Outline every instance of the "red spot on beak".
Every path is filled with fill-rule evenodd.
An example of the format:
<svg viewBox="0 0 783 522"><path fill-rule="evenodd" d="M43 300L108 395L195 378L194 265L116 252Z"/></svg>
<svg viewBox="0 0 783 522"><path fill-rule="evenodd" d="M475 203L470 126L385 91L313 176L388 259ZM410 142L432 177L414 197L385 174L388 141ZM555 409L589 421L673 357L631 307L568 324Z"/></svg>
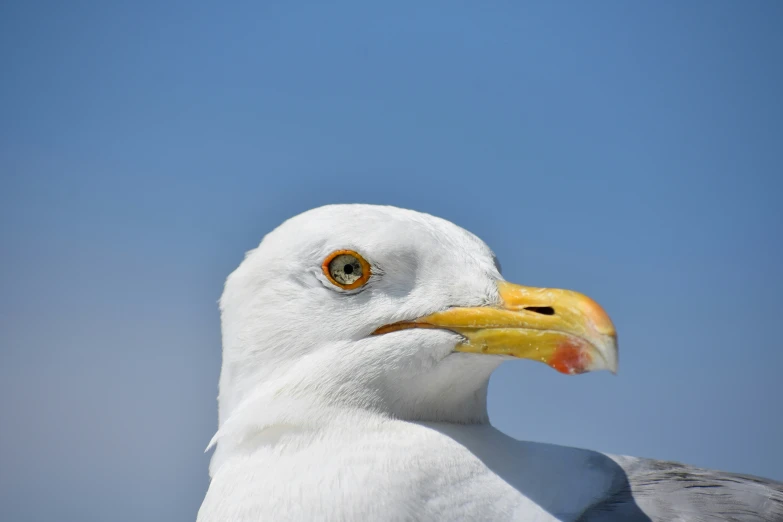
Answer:
<svg viewBox="0 0 783 522"><path fill-rule="evenodd" d="M549 362L550 366L559 372L570 375L584 373L590 367L592 360L588 347L585 342L577 339L567 339L560 344L556 349L554 354Z"/></svg>

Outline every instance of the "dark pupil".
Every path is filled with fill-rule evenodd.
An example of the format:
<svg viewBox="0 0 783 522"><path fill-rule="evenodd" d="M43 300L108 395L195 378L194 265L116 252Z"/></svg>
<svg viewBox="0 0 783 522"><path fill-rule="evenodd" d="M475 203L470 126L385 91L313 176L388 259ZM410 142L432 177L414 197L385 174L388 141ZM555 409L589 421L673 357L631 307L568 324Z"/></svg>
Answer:
<svg viewBox="0 0 783 522"><path fill-rule="evenodd" d="M352 274L354 270L354 268L352 264L346 264L343 269L346 275L347 274Z"/></svg>

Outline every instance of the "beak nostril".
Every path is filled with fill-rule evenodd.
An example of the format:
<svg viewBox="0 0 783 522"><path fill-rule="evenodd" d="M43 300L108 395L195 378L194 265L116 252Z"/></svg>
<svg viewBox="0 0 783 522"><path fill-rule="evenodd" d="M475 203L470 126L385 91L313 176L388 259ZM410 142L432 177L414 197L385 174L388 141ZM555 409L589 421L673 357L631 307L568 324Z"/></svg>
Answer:
<svg viewBox="0 0 783 522"><path fill-rule="evenodd" d="M526 307L523 309L527 310L544 315L555 315L555 311L553 307L538 307L534 306L532 307Z"/></svg>

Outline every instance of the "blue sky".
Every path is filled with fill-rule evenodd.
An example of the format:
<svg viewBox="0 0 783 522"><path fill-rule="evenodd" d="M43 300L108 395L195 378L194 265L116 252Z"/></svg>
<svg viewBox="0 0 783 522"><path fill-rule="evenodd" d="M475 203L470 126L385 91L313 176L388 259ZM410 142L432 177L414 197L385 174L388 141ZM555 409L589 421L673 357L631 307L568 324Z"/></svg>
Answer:
<svg viewBox="0 0 783 522"><path fill-rule="evenodd" d="M489 407L493 423L514 437L690 463L783 479L783 416L781 412L783 195L783 4L771 1L595 2L272 3L130 2L4 2L0 9L0 405L0 518L7 520L193 520L208 483L206 445L215 430L220 347L217 302L224 278L263 235L286 218L317 205L338 202L382 203L422 210L451 220L482 237L497 252L509 281L581 290L603 303L619 328L621 372L564 377L544 366L522 361L504 364L491 380Z"/></svg>

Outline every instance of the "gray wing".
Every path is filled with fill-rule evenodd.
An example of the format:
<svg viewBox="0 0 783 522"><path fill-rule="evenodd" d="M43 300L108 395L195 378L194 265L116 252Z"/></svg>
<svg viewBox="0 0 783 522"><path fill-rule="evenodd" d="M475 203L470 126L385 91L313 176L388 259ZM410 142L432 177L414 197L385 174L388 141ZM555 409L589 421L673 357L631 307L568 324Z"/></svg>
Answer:
<svg viewBox="0 0 783 522"><path fill-rule="evenodd" d="M682 521L783 522L783 483L752 476L722 472L692 467L673 462L631 458L619 458L618 462L626 473L627 481L621 481L612 493L587 509L579 518L579 522L639 521L670 522Z"/></svg>

